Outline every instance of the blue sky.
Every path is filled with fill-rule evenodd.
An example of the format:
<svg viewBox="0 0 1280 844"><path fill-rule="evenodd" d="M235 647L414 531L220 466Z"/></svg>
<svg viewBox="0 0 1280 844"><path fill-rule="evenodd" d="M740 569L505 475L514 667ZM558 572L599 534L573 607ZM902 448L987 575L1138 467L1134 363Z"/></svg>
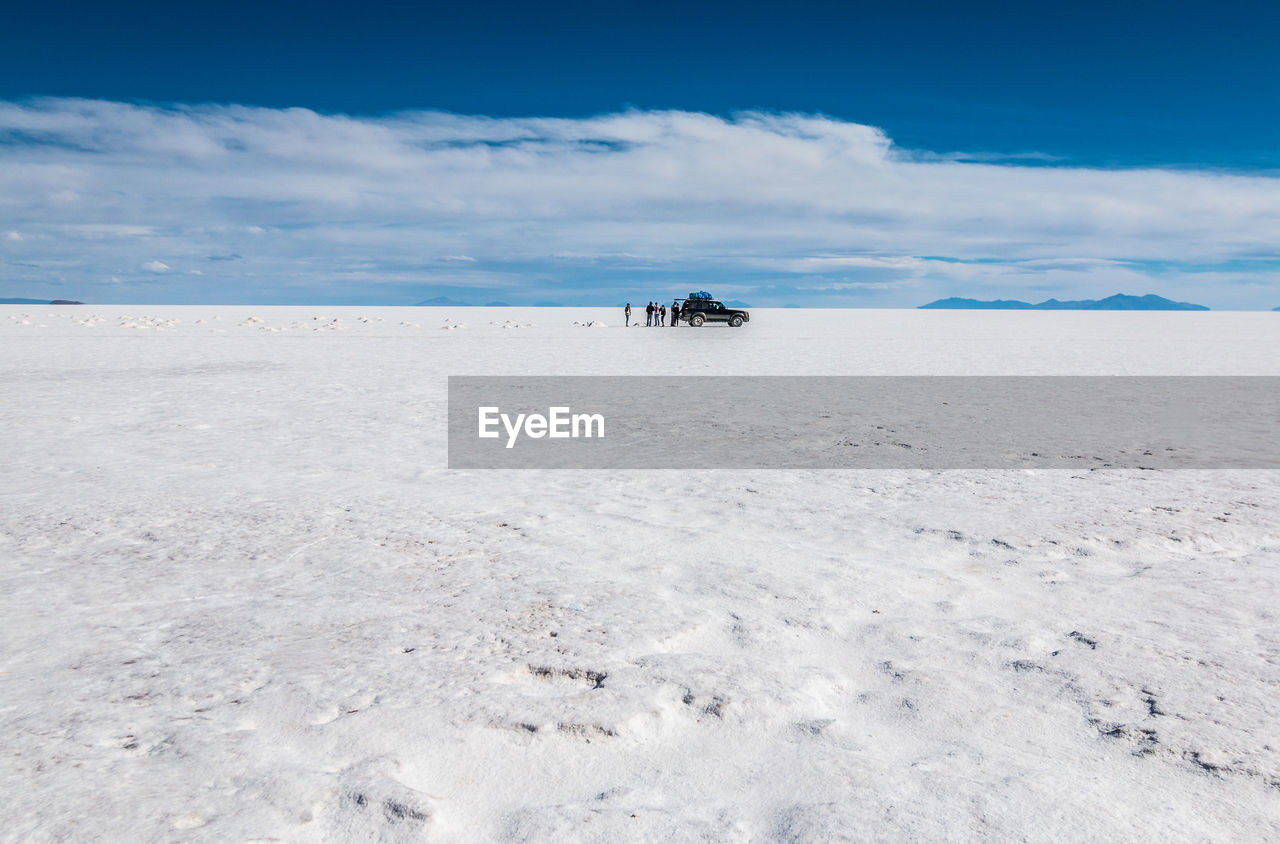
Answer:
<svg viewBox="0 0 1280 844"><path fill-rule="evenodd" d="M645 300L700 286L757 304L911 306L946 294L1041 299L1152 292L1220 307L1279 306L1280 76L1275 71L1280 12L1262 3L894 4L402 4L132 4L127 7L54 2L9 8L0 48L0 295L71 297L100 302L410 302L432 296L517 302Z"/></svg>

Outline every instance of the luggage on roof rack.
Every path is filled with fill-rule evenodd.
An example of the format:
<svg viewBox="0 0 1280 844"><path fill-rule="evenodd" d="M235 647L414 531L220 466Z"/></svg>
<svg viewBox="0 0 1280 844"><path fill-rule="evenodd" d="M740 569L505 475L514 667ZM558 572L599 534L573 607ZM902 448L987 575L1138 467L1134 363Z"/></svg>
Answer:
<svg viewBox="0 0 1280 844"><path fill-rule="evenodd" d="M688 299L702 299L709 300L713 299L712 295L706 291L700 291L696 292L690 292Z"/></svg>

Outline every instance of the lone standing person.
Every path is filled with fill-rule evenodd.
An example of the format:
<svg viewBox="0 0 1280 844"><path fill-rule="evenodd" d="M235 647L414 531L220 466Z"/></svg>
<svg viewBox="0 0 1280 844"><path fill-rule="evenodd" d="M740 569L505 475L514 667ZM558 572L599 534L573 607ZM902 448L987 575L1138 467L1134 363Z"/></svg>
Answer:
<svg viewBox="0 0 1280 844"><path fill-rule="evenodd" d="M670 326L674 327L678 325L679 319L679 305L678 300L673 300L670 313L671 317Z"/></svg>
<svg viewBox="0 0 1280 844"><path fill-rule="evenodd" d="M629 327L629 322L631 314L631 307L629 303L626 303L624 310L625 324L626 327Z"/></svg>

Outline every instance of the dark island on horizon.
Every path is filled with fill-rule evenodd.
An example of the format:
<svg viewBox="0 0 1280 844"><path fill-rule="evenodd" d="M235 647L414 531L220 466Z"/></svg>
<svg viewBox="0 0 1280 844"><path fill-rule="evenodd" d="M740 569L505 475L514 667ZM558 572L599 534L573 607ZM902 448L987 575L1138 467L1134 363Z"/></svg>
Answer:
<svg viewBox="0 0 1280 844"><path fill-rule="evenodd" d="M1118 294L1099 300L1080 300L1064 301L1050 299L1034 304L1017 300L982 300L954 297L938 300L918 307L920 309L987 309L1010 310L1047 310L1170 311L1209 311L1209 307L1191 303L1174 301L1155 295L1134 296L1125 294Z"/></svg>
<svg viewBox="0 0 1280 844"><path fill-rule="evenodd" d="M9 297L7 298L0 298L0 304L11 305L81 305L85 303L79 301L58 299L53 300L49 300L15 297Z"/></svg>

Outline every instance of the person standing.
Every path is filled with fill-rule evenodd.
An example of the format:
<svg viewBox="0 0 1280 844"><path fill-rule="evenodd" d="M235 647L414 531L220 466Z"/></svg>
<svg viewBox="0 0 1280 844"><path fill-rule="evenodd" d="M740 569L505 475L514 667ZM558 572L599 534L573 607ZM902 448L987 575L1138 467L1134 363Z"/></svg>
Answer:
<svg viewBox="0 0 1280 844"><path fill-rule="evenodd" d="M629 303L626 303L624 310L625 324L626 327L629 327L629 322L631 314L631 307Z"/></svg>
<svg viewBox="0 0 1280 844"><path fill-rule="evenodd" d="M670 326L674 327L678 325L679 319L679 305L678 300L673 300L670 313Z"/></svg>
<svg viewBox="0 0 1280 844"><path fill-rule="evenodd" d="M665 305L659 305L659 327L665 327L666 310Z"/></svg>
<svg viewBox="0 0 1280 844"><path fill-rule="evenodd" d="M651 300L646 307L646 326L651 327L653 323L653 312L654 308Z"/></svg>

